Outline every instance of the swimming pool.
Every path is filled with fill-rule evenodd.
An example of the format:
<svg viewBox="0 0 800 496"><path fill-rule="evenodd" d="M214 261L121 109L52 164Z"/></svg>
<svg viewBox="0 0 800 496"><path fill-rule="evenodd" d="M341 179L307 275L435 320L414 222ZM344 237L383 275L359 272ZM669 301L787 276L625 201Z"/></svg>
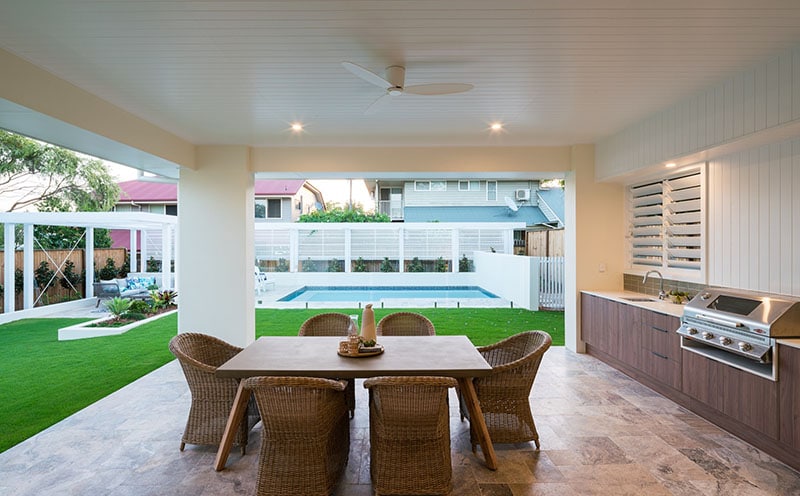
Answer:
<svg viewBox="0 0 800 496"><path fill-rule="evenodd" d="M499 297L477 286L338 286L305 286L284 296L276 301L283 302L377 302L389 299L429 299L433 300L456 299L495 299Z"/></svg>

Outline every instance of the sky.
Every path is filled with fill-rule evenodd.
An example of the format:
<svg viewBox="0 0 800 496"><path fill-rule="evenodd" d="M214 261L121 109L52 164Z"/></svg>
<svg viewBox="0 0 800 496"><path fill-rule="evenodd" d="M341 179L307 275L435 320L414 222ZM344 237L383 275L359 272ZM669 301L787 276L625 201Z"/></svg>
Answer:
<svg viewBox="0 0 800 496"><path fill-rule="evenodd" d="M349 203L350 199L350 180L322 180L312 179L308 181L315 187L320 190L326 203L335 202L343 206ZM352 198L354 203L361 203L367 211L374 209L374 202L370 196L363 180L359 179L354 179L352 183L353 188L352 193ZM109 170L119 181L125 181L137 179L138 174L138 170L110 162L106 162Z"/></svg>

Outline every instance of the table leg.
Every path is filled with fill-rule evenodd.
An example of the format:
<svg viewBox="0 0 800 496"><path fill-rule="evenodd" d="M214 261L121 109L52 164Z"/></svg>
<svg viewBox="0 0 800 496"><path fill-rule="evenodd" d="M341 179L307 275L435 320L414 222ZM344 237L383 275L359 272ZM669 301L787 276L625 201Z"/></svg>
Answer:
<svg viewBox="0 0 800 496"><path fill-rule="evenodd" d="M224 468L234 440L237 431L247 411L247 406L252 393L250 391L243 388L243 381L240 381L234 401L218 450L214 467L216 471L220 471Z"/></svg>
<svg viewBox="0 0 800 496"><path fill-rule="evenodd" d="M478 437L478 441L485 458L486 465L491 470L497 470L497 463L496 454L484 419L473 383L471 378L459 378L458 381L462 396L470 415L470 420Z"/></svg>

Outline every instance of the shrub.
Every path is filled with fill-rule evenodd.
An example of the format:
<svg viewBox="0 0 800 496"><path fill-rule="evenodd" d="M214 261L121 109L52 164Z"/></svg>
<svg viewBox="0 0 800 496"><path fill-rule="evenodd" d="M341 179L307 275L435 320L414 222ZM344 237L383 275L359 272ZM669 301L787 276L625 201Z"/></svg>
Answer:
<svg viewBox="0 0 800 496"><path fill-rule="evenodd" d="M449 271L448 262L443 259L443 257L438 257L435 263L435 267L434 268L435 272L447 272Z"/></svg>
<svg viewBox="0 0 800 496"><path fill-rule="evenodd" d="M122 318L136 321L145 319L147 316L146 314L138 312L133 312L129 311L127 312L121 316Z"/></svg>
<svg viewBox="0 0 800 496"><path fill-rule="evenodd" d="M302 267L302 271L305 272L315 272L317 271L316 262L312 261L309 256L309 258L305 261L303 262Z"/></svg>
<svg viewBox="0 0 800 496"><path fill-rule="evenodd" d="M471 272L473 271L473 267L472 260L468 259L465 254L464 254L459 261L459 271L462 272Z"/></svg>
<svg viewBox="0 0 800 496"><path fill-rule="evenodd" d="M328 263L327 271L330 272L343 272L344 270L342 261L339 260L335 258L329 260Z"/></svg>
<svg viewBox="0 0 800 496"><path fill-rule="evenodd" d="M42 261L36 269L35 268L34 274L36 283L40 290L44 290L45 287L50 283L56 273L53 270L49 268L49 265L47 261Z"/></svg>
<svg viewBox="0 0 800 496"><path fill-rule="evenodd" d="M74 264L71 260L67 260L62 271L63 275L64 276L60 278L59 282L62 288L66 289L70 289L75 288L76 291L78 285L82 279L82 275L74 273Z"/></svg>
<svg viewBox="0 0 800 496"><path fill-rule="evenodd" d="M290 268L288 261L284 258L279 258L278 261L276 268L276 272L288 272Z"/></svg>
<svg viewBox="0 0 800 496"><path fill-rule="evenodd" d="M14 274L15 272L15 293L18 294L22 292L24 287L24 273L21 268L16 268Z"/></svg>
<svg viewBox="0 0 800 496"><path fill-rule="evenodd" d="M386 273L391 272L395 272L395 269L393 263L387 258L389 257L385 257L383 261L381 262L380 271Z"/></svg>
<svg viewBox="0 0 800 496"><path fill-rule="evenodd" d="M97 274L100 280L111 280L117 277L118 271L114 259L109 257L106 261L106 265L102 268L97 271Z"/></svg>
<svg viewBox="0 0 800 496"><path fill-rule="evenodd" d="M140 313L144 314L151 313L153 309L150 304L143 300L133 300L129 306L128 313Z"/></svg>
<svg viewBox="0 0 800 496"><path fill-rule="evenodd" d="M367 272L367 267L366 263L361 256L354 262L353 271L356 272Z"/></svg>
<svg viewBox="0 0 800 496"><path fill-rule="evenodd" d="M410 263L408 267L408 272L412 272L416 273L425 271L424 267L422 263L419 259L418 257L414 257Z"/></svg>
<svg viewBox="0 0 800 496"><path fill-rule="evenodd" d="M157 260L155 260L152 256L147 260L146 265L147 272L161 272L161 261Z"/></svg>

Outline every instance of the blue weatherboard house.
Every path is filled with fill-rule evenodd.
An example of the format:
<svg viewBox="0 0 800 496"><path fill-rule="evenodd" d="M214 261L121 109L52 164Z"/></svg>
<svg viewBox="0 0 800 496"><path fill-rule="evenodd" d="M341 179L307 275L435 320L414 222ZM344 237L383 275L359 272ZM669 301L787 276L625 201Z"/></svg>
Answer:
<svg viewBox="0 0 800 496"><path fill-rule="evenodd" d="M396 222L525 222L528 229L563 227L564 211L564 188L540 188L540 182L535 180L426 180L379 181L365 181L376 202L376 209Z"/></svg>

